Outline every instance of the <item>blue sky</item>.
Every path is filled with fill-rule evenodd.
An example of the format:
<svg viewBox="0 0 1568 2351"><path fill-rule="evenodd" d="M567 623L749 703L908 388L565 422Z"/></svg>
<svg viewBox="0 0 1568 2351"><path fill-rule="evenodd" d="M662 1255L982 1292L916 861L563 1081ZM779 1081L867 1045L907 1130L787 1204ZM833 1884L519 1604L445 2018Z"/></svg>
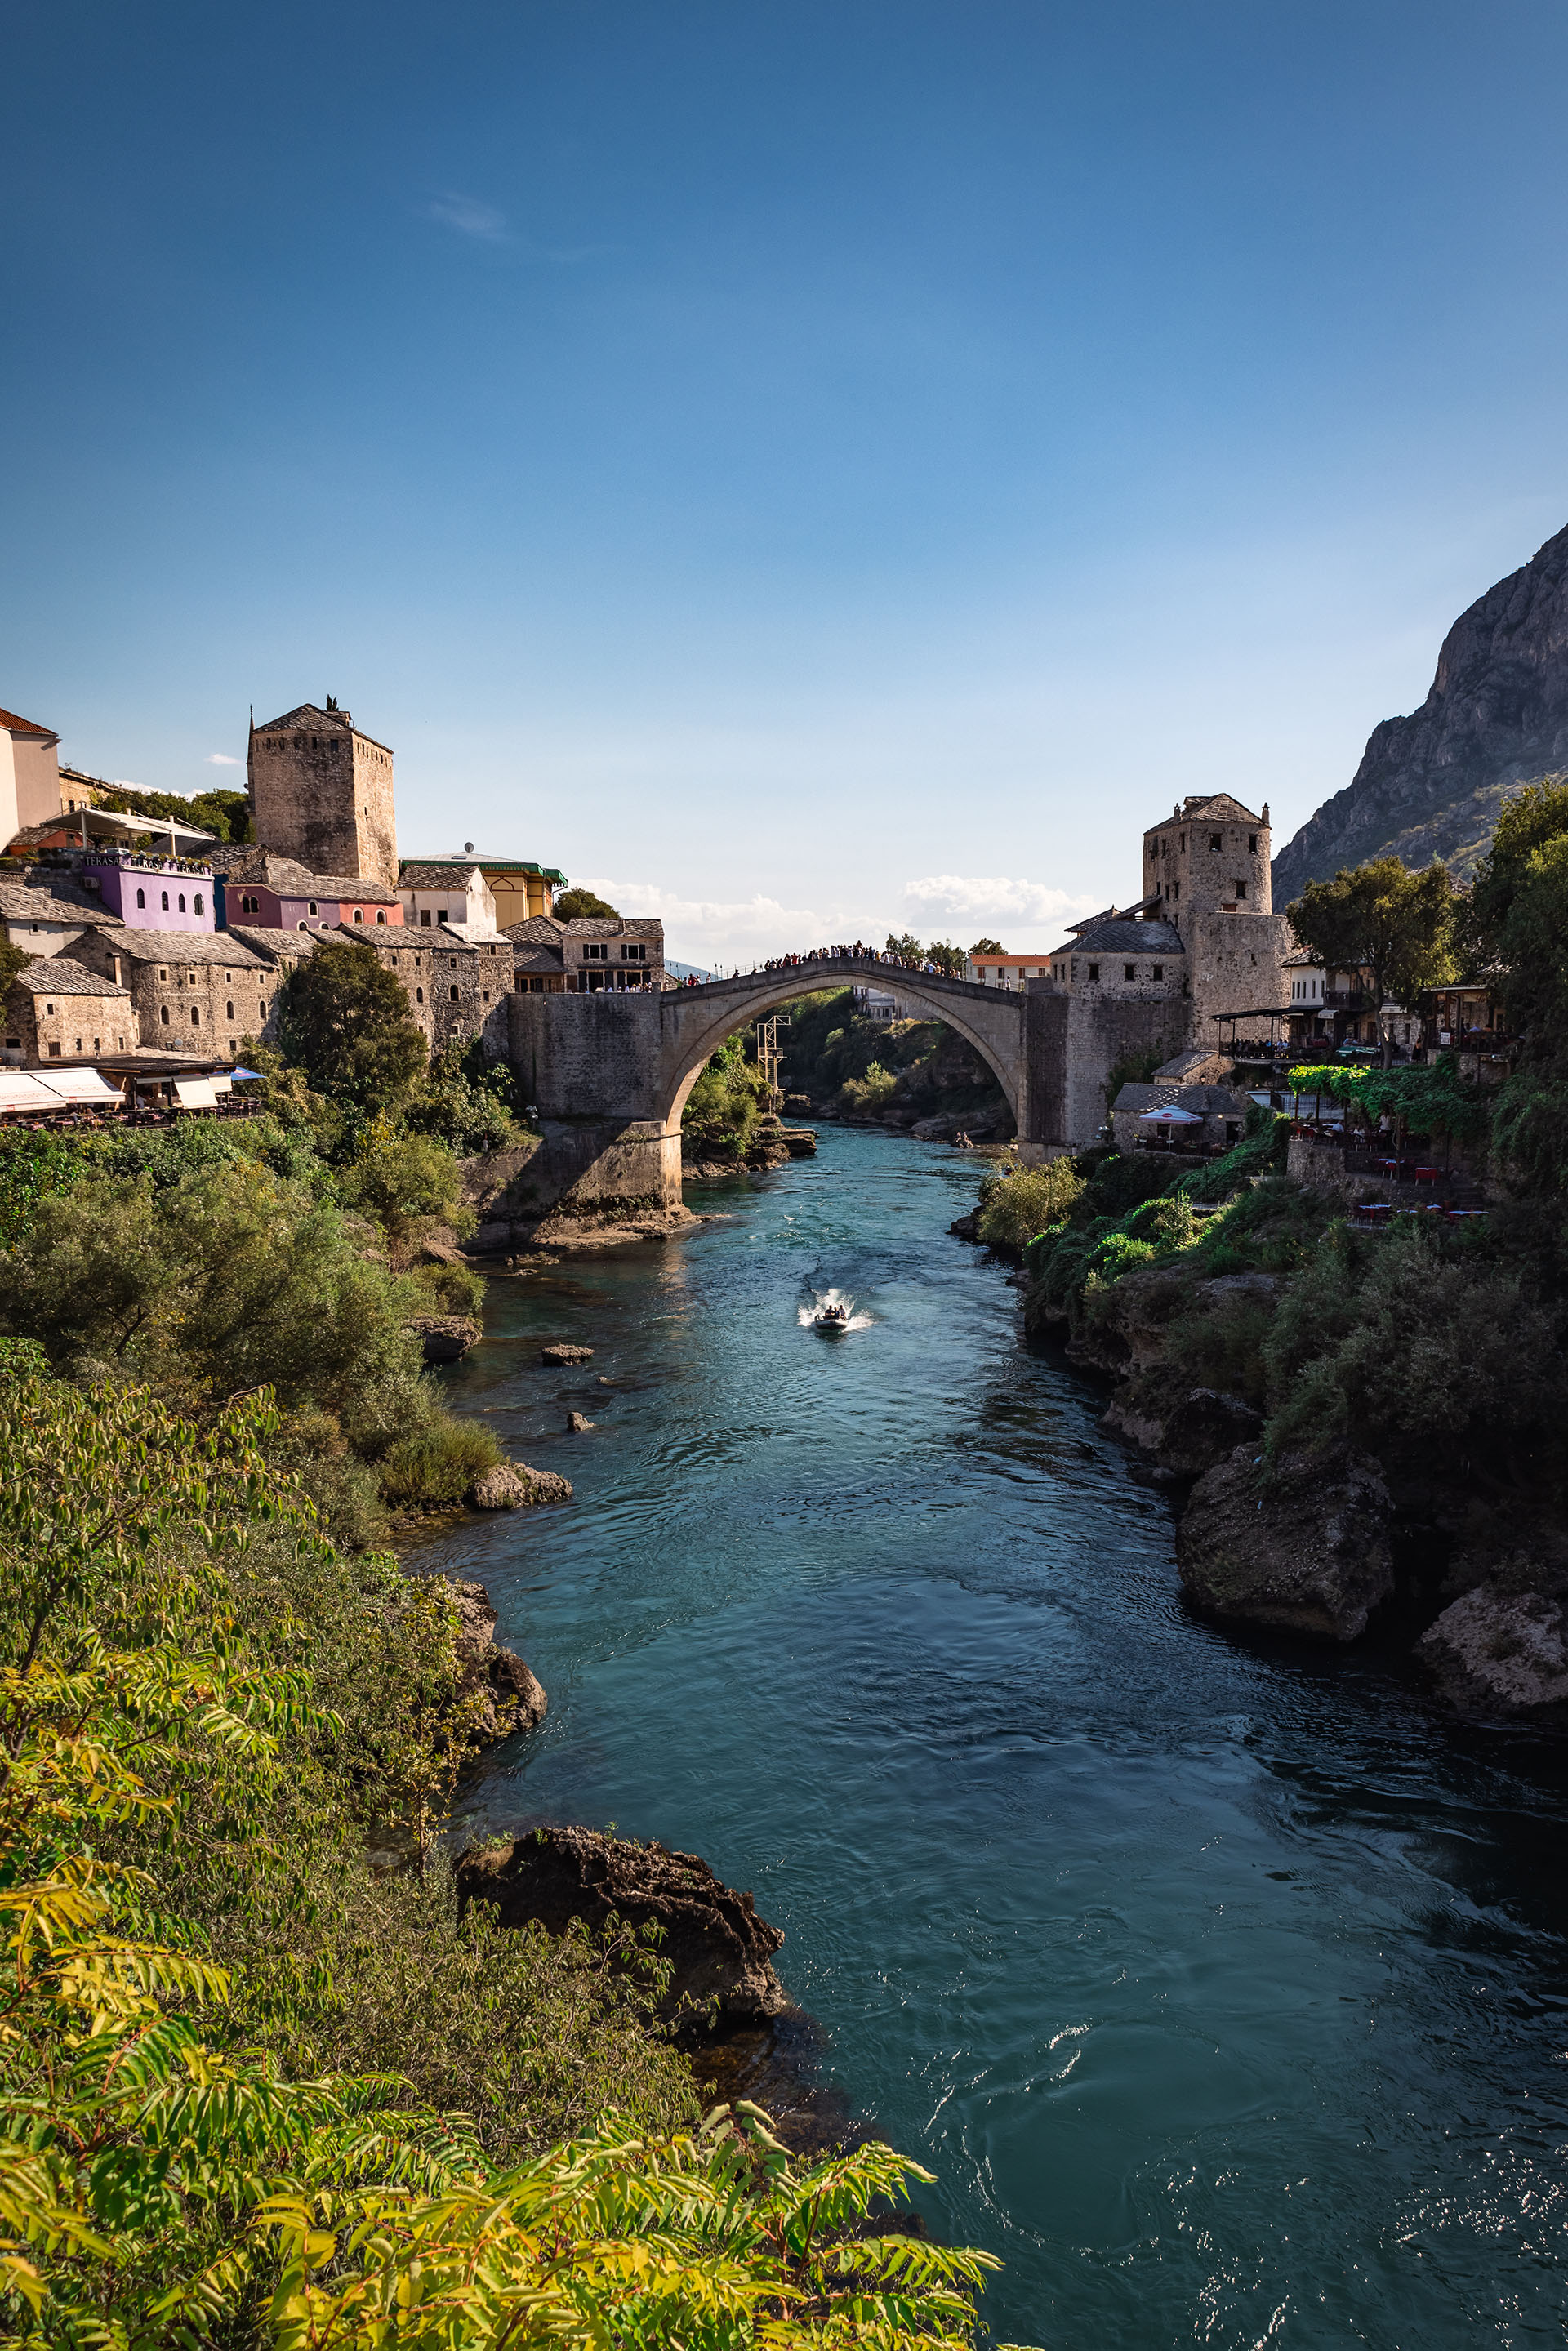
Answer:
<svg viewBox="0 0 1568 2351"><path fill-rule="evenodd" d="M1044 947L1063 918L1136 889L1138 833L1185 792L1222 787L1270 804L1279 841L1352 775L1372 725L1420 701L1451 618L1566 520L1568 10L1527 0L1064 5L998 0L539 0L537 5L109 6L5 10L8 110L0 162L5 551L0 573L0 704L56 726L77 765L170 790L234 780L246 721L332 692L396 752L401 845L537 856L666 919L672 953L710 963L898 926Z"/></svg>

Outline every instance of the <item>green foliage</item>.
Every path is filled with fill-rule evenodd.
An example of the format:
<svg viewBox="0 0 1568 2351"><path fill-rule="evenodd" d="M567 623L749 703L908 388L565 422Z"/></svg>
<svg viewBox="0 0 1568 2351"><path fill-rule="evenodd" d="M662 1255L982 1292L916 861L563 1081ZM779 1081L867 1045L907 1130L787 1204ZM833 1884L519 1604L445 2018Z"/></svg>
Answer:
<svg viewBox="0 0 1568 2351"><path fill-rule="evenodd" d="M1503 1447L1540 1440L1556 1430L1568 1400L1561 1313L1531 1298L1522 1269L1414 1224L1363 1235L1340 1223L1328 1232L1291 1285L1263 1352L1272 1410L1270 1447L1325 1449L1349 1441L1375 1447L1408 1439L1467 1450L1489 1443Z"/></svg>
<svg viewBox="0 0 1568 2351"><path fill-rule="evenodd" d="M476 1479L503 1458L491 1429L482 1423L460 1419L438 1407L429 1413L421 1430L394 1443L380 1466L381 1492L393 1508L410 1510L450 1509L465 1503Z"/></svg>
<svg viewBox="0 0 1568 2351"><path fill-rule="evenodd" d="M1146 1083L1153 1080L1156 1071L1171 1056L1166 1044L1161 1043L1145 1049L1126 1050L1113 1065L1105 1081L1105 1095L1108 1105L1113 1103L1123 1086L1128 1083Z"/></svg>
<svg viewBox="0 0 1568 2351"><path fill-rule="evenodd" d="M1073 1209L1086 1187L1070 1158L1058 1157L1035 1167L1014 1165L986 1180L980 1189L977 1229L980 1239L992 1246L1022 1249L1035 1235L1063 1221Z"/></svg>
<svg viewBox="0 0 1568 2351"><path fill-rule="evenodd" d="M89 1163L74 1134L0 1127L0 1248L7 1248L30 1228L41 1201L70 1190L80 1179Z"/></svg>
<svg viewBox="0 0 1568 2351"><path fill-rule="evenodd" d="M1420 872L1411 873L1396 857L1374 859L1354 870L1342 869L1331 883L1311 883L1287 911L1298 938L1327 968L1353 972L1367 967L1378 1004L1389 997L1401 1003L1413 1003L1419 990L1453 977L1454 889L1446 867L1437 862Z"/></svg>
<svg viewBox="0 0 1568 2351"><path fill-rule="evenodd" d="M1459 1078L1454 1055L1445 1053L1435 1062L1413 1068L1385 1071L1337 1064L1294 1067L1290 1082L1299 1097L1322 1095L1359 1108L1374 1126L1385 1115L1403 1120L1408 1131L1416 1134L1448 1135L1461 1143L1484 1143L1490 1127L1491 1098Z"/></svg>
<svg viewBox="0 0 1568 2351"><path fill-rule="evenodd" d="M553 900L552 910L555 917L563 921L587 919L621 920L618 910L591 890L576 886L559 893Z"/></svg>
<svg viewBox="0 0 1568 2351"><path fill-rule="evenodd" d="M947 941L931 942L925 951L925 959L932 964L941 972L949 977L961 978L965 977L966 959L965 951Z"/></svg>
<svg viewBox="0 0 1568 2351"><path fill-rule="evenodd" d="M894 1074L874 1060L868 1066L862 1077L847 1079L841 1089L841 1100L852 1110L862 1113L878 1113L891 1105L897 1081Z"/></svg>
<svg viewBox="0 0 1568 2351"><path fill-rule="evenodd" d="M99 796L96 804L110 811L148 817L152 832L159 818L210 832L218 842L236 844L248 843L255 839L252 807L247 792L216 789L188 798L119 785L112 791Z"/></svg>
<svg viewBox="0 0 1568 2351"><path fill-rule="evenodd" d="M434 1136L463 1156L513 1147L522 1137L517 1120L523 1106L517 1100L516 1080L508 1065L486 1061L478 1039L465 1047L455 1039L433 1061L427 1077L408 1098L403 1123L413 1131Z"/></svg>
<svg viewBox="0 0 1568 2351"><path fill-rule="evenodd" d="M1503 802L1488 852L1479 862L1469 897L1460 911L1459 935L1471 971L1483 974L1496 962L1502 949L1503 935L1517 897L1529 886L1538 854L1568 833L1568 780L1549 777L1511 794Z"/></svg>
<svg viewBox="0 0 1568 2351"><path fill-rule="evenodd" d="M5 1004L18 976L33 958L26 949L15 945L0 934L0 1007Z"/></svg>
<svg viewBox="0 0 1568 2351"><path fill-rule="evenodd" d="M292 973L277 998L277 1035L286 1060L305 1072L312 1087L371 1113L399 1105L427 1064L427 1050L401 984L367 943L323 938Z"/></svg>
<svg viewBox="0 0 1568 2351"><path fill-rule="evenodd" d="M440 1226L463 1238L473 1231L477 1219L463 1197L460 1170L452 1150L428 1134L400 1132L383 1114L363 1130L357 1156L339 1176L339 1195L346 1207L372 1218L393 1243L408 1242Z"/></svg>
<svg viewBox="0 0 1568 2351"><path fill-rule="evenodd" d="M1000 941L988 937L982 937L970 947L969 954L971 959L977 959L983 956L997 956L1005 953Z"/></svg>
<svg viewBox="0 0 1568 2351"><path fill-rule="evenodd" d="M915 2168L878 2144L798 2168L754 2108L721 2109L694 2134L673 2055L645 2031L657 1955L454 1921L443 1871L378 1886L343 1830L354 1806L400 1806L423 1853L465 1734L450 1594L361 1562L358 1584L315 1538L291 1553L274 1515L263 1562L230 1538L247 1435L238 1424L215 1490L187 1481L168 1516L61 1601L26 1660L0 1666L0 2327L39 2346L275 2346L556 2345L735 2351L744 2342L943 2347L967 2345L989 2257L865 2231L873 2204L902 2193ZM110 1529L171 1452L189 1479L207 1441L140 1398L100 1419L73 1509ZM0 1387L6 1437L61 1404L26 1380ZM51 1489L14 1539L37 1541L60 1503ZM576 2137L541 2148L535 2134L570 2108ZM101 1607L127 1629L112 1645L92 1621ZM401 2069L405 2056L444 2103L431 2104ZM319 1703L323 1683L342 1689L344 1714ZM476 2122L444 2102L457 2088ZM629 2114L605 2110L611 2083Z"/></svg>
<svg viewBox="0 0 1568 2351"><path fill-rule="evenodd" d="M439 1261L416 1263L408 1269L408 1276L426 1295L429 1311L480 1318L486 1294L485 1279L467 1266Z"/></svg>
<svg viewBox="0 0 1568 2351"><path fill-rule="evenodd" d="M737 1034L728 1039L700 1072L686 1101L682 1120L683 1150L688 1157L741 1162L751 1144L759 1119L772 1098L758 1071L746 1061L743 1037Z"/></svg>
<svg viewBox="0 0 1568 2351"><path fill-rule="evenodd" d="M885 939L884 947L887 954L905 962L918 964L924 957L924 950L917 937L914 934L890 935Z"/></svg>

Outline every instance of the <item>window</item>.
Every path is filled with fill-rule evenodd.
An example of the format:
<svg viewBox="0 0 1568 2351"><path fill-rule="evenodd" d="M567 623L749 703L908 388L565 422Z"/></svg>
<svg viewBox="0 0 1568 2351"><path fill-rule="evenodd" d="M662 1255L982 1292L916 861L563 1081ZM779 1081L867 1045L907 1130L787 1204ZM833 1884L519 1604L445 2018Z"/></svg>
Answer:
<svg viewBox="0 0 1568 2351"><path fill-rule="evenodd" d="M78 1037L74 1043L74 1050L77 1055L80 1055L82 1051L82 1040Z"/></svg>
<svg viewBox="0 0 1568 2351"><path fill-rule="evenodd" d="M168 911L170 904L169 895L167 891L163 891L161 894L162 910Z"/></svg>
<svg viewBox="0 0 1568 2351"><path fill-rule="evenodd" d="M265 1020L267 1015L267 1008L266 1000L262 999L259 1005L259 1017Z"/></svg>
<svg viewBox="0 0 1568 2351"><path fill-rule="evenodd" d="M456 985L453 985L450 989L450 999L454 1002L459 1001L459 990Z"/></svg>
<svg viewBox="0 0 1568 2351"><path fill-rule="evenodd" d="M1100 967L1098 962L1091 962L1088 966L1087 975L1090 981L1098 981L1100 975Z"/></svg>
<svg viewBox="0 0 1568 2351"><path fill-rule="evenodd" d="M415 998L417 1004L423 1004L424 998L423 987L416 987L415 994Z"/></svg>
<svg viewBox="0 0 1568 2351"><path fill-rule="evenodd" d="M178 895L177 910L182 913L186 912L185 897L183 893Z"/></svg>
<svg viewBox="0 0 1568 2351"><path fill-rule="evenodd" d="M168 979L168 973L166 968L160 968L158 976L160 982L166 983Z"/></svg>
<svg viewBox="0 0 1568 2351"><path fill-rule="evenodd" d="M1185 831L1179 835L1179 847L1182 853L1185 853L1186 842Z"/></svg>
<svg viewBox="0 0 1568 2351"><path fill-rule="evenodd" d="M1233 885L1235 897L1239 901L1244 899L1247 894L1247 884L1245 881L1238 879Z"/></svg>
<svg viewBox="0 0 1568 2351"><path fill-rule="evenodd" d="M55 1009L55 1006L51 1003L46 1003L45 1009L47 1015L53 1016Z"/></svg>
<svg viewBox="0 0 1568 2351"><path fill-rule="evenodd" d="M200 1008L193 1005L191 1008L191 1019L193 1026L200 1026Z"/></svg>
<svg viewBox="0 0 1568 2351"><path fill-rule="evenodd" d="M486 990L482 992L482 1001L487 1005L490 1000L490 991Z"/></svg>
<svg viewBox="0 0 1568 2351"><path fill-rule="evenodd" d="M231 1000L226 1003L226 1019L232 1023L235 1018L233 1000Z"/></svg>
<svg viewBox="0 0 1568 2351"><path fill-rule="evenodd" d="M385 925L387 919L385 909L377 911L376 921L378 925Z"/></svg>
<svg viewBox="0 0 1568 2351"><path fill-rule="evenodd" d="M304 932L308 930L308 925L306 921L301 918L297 926L299 931Z"/></svg>
<svg viewBox="0 0 1568 2351"><path fill-rule="evenodd" d="M93 1042L93 1050L95 1054L99 1053L101 1050L101 1045L99 1038L94 1038Z"/></svg>
<svg viewBox="0 0 1568 2351"><path fill-rule="evenodd" d="M1152 976L1155 980L1163 980L1164 975L1164 968L1163 964L1156 963L1152 966Z"/></svg>
<svg viewBox="0 0 1568 2351"><path fill-rule="evenodd" d="M1212 851L1219 851L1222 846L1222 837L1218 832L1209 834L1209 846Z"/></svg>
<svg viewBox="0 0 1568 2351"><path fill-rule="evenodd" d="M58 1041L49 1042L48 1050L49 1057L57 1058L61 1056L62 1048Z"/></svg>
<svg viewBox="0 0 1568 2351"><path fill-rule="evenodd" d="M203 893L197 893L193 897L193 912L199 916L204 914L204 898Z"/></svg>
<svg viewBox="0 0 1568 2351"><path fill-rule="evenodd" d="M584 943L582 949L582 956L584 960L607 960L607 946L602 943Z"/></svg>
<svg viewBox="0 0 1568 2351"><path fill-rule="evenodd" d="M169 1025L170 1018L168 1005L160 1006L160 1017L161 1024L165 1026Z"/></svg>
<svg viewBox="0 0 1568 2351"><path fill-rule="evenodd" d="M622 946L621 950L622 958L628 961L642 961L646 959L646 948L643 943L630 943Z"/></svg>
<svg viewBox="0 0 1568 2351"><path fill-rule="evenodd" d="M317 902L312 901L308 903L308 914L313 916L319 914L319 907Z"/></svg>
<svg viewBox="0 0 1568 2351"><path fill-rule="evenodd" d="M421 910L419 919L422 926L430 926L432 919L430 909L427 908Z"/></svg>
<svg viewBox="0 0 1568 2351"><path fill-rule="evenodd" d="M1258 836L1256 832L1249 833L1249 852L1255 854L1258 849Z"/></svg>
<svg viewBox="0 0 1568 2351"><path fill-rule="evenodd" d="M363 925L363 912L362 908L355 907L353 914L353 922L357 925Z"/></svg>
<svg viewBox="0 0 1568 2351"><path fill-rule="evenodd" d="M136 894L136 904L139 909L144 909L146 903L144 888L138 888Z"/></svg>
<svg viewBox="0 0 1568 2351"><path fill-rule="evenodd" d="M1130 982L1136 979L1136 967L1135 964L1129 963L1124 965L1124 980Z"/></svg>

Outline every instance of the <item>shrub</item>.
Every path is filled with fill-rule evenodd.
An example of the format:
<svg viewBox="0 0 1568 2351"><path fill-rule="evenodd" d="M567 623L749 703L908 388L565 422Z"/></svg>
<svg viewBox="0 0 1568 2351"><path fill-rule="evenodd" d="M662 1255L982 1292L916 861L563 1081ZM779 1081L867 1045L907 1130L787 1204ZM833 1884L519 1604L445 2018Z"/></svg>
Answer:
<svg viewBox="0 0 1568 2351"><path fill-rule="evenodd" d="M405 1241L435 1226L444 1226L462 1237L475 1230L476 1217L463 1197L461 1174L452 1150L430 1134L398 1133L386 1119L379 1116L364 1133L358 1155L339 1177L339 1193L345 1205L373 1218L393 1243Z"/></svg>
<svg viewBox="0 0 1568 2351"><path fill-rule="evenodd" d="M409 1277L426 1293L432 1310L444 1314L477 1317L481 1314L486 1294L485 1280L468 1267L438 1262L419 1264L410 1270Z"/></svg>
<svg viewBox="0 0 1568 2351"><path fill-rule="evenodd" d="M481 1424L458 1418L436 1406L423 1428L392 1445L380 1464L381 1489L389 1505L416 1510L457 1507L466 1499L476 1479L502 1460L501 1449L490 1428Z"/></svg>
<svg viewBox="0 0 1568 2351"><path fill-rule="evenodd" d="M879 1061L873 1061L868 1066L862 1077L847 1079L841 1089L841 1101L851 1109L870 1113L881 1112L890 1105L896 1089L896 1077Z"/></svg>
<svg viewBox="0 0 1568 2351"><path fill-rule="evenodd" d="M1070 1157L1058 1157L1037 1166L1014 1166L982 1184L977 1223L978 1237L989 1245L1022 1249L1038 1234L1067 1218L1085 1188Z"/></svg>

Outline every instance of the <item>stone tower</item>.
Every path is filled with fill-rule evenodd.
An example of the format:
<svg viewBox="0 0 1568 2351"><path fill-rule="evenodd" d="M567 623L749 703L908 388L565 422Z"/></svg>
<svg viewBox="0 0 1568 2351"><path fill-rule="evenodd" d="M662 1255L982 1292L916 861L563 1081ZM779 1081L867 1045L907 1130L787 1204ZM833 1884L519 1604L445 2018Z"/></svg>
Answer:
<svg viewBox="0 0 1568 2351"><path fill-rule="evenodd" d="M247 768L257 843L300 863L313 874L362 877L395 887L398 874L392 751L355 727L349 712L304 705L264 726L251 726Z"/></svg>
<svg viewBox="0 0 1568 2351"><path fill-rule="evenodd" d="M1255 815L1228 793L1190 797L1175 808L1172 818L1145 831L1144 838L1144 888L1145 899L1159 899L1161 918L1179 924L1189 914L1221 911L1267 914L1272 913L1269 808Z"/></svg>

